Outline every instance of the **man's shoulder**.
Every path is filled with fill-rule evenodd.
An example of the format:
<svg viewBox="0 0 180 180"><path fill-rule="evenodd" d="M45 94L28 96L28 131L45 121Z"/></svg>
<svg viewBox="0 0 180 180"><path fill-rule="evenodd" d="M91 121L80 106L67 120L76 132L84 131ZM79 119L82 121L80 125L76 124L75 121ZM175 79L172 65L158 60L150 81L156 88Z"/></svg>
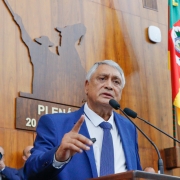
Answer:
<svg viewBox="0 0 180 180"><path fill-rule="evenodd" d="M7 170L5 171L12 171L17 172L17 169L6 166L4 170L3 169L3 171Z"/></svg>
<svg viewBox="0 0 180 180"><path fill-rule="evenodd" d="M20 180L19 174L17 169L6 166L5 168L1 173L4 180L6 180L7 179L8 180L10 179L13 180L11 179L16 180Z"/></svg>
<svg viewBox="0 0 180 180"><path fill-rule="evenodd" d="M4 170L3 169L2 174L4 174L5 175L10 173L11 174L17 174L18 172L18 170L17 169L6 166Z"/></svg>

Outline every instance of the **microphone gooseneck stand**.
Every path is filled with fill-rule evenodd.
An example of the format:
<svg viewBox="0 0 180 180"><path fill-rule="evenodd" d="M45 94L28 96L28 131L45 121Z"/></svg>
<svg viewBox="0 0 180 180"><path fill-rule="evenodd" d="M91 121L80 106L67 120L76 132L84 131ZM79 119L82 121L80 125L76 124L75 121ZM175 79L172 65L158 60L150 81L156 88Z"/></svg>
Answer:
<svg viewBox="0 0 180 180"><path fill-rule="evenodd" d="M165 135L177 142L180 143L180 141L173 137L168 134L155 126L147 121L137 116L137 113L132 110L128 108L125 108L124 111L126 114L132 118L136 118L136 117L141 120L147 124L151 126Z"/></svg>
<svg viewBox="0 0 180 180"><path fill-rule="evenodd" d="M163 161L161 157L160 153L157 147L151 139L137 126L128 116L120 107L119 103L113 99L112 98L109 102L109 103L114 109L119 110L125 115L127 119L129 119L134 126L141 132L144 136L154 147L158 155L158 173L160 174L164 174L164 170Z"/></svg>

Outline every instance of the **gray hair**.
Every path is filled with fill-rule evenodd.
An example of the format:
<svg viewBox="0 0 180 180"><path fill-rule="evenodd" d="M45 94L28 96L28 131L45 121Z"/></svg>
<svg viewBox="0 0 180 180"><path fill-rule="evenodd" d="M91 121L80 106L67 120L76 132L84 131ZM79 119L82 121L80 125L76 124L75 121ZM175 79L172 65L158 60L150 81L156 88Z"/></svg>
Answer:
<svg viewBox="0 0 180 180"><path fill-rule="evenodd" d="M95 63L88 72L86 76L86 80L89 81L90 81L90 80L92 76L95 72L98 67L98 66L103 65L103 64L108 65L116 69L117 69L120 74L121 84L121 88L123 89L125 85L125 80L124 73L120 66L115 62L111 60L103 60L105 61L97 62Z"/></svg>

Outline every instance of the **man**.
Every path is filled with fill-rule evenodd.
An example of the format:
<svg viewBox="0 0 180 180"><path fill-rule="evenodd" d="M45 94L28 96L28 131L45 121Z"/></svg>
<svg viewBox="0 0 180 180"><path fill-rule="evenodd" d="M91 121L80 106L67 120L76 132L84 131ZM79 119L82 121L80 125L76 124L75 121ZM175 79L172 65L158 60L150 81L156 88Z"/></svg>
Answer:
<svg viewBox="0 0 180 180"><path fill-rule="evenodd" d="M26 161L29 157L31 154L30 150L34 147L32 146L27 146L23 151L23 156L22 157L25 162L26 162ZM23 180L24 180L24 175L23 171L24 167L23 167L18 170L20 178Z"/></svg>
<svg viewBox="0 0 180 180"><path fill-rule="evenodd" d="M46 180L82 180L115 173L123 172L129 170L141 170L138 150L136 129L133 124L119 114L115 113L109 103L110 98L120 102L122 90L125 84L124 74L118 64L110 60L106 60L101 62L95 63L86 76L85 88L85 92L87 96L87 102L78 111L67 114L52 114L42 116L38 124L37 131L37 136L32 150L32 154L26 162L25 167L25 173L28 180L37 180L41 179ZM105 123L107 125L112 127L109 131L104 130L100 125ZM93 144L90 138L96 138L96 142ZM111 146L111 153L105 150ZM109 147L106 147L106 139L108 142ZM108 164L113 164L109 169ZM112 171L108 172L110 168Z"/></svg>
<svg viewBox="0 0 180 180"><path fill-rule="evenodd" d="M2 158L1 156L0 163L0 180L21 180L18 173L18 170L17 170L13 168L7 167L4 162L4 150L0 145L0 151Z"/></svg>
<svg viewBox="0 0 180 180"><path fill-rule="evenodd" d="M34 147L32 146L27 146L23 151L23 156L22 157L25 162L28 158L29 158L31 154L31 149Z"/></svg>

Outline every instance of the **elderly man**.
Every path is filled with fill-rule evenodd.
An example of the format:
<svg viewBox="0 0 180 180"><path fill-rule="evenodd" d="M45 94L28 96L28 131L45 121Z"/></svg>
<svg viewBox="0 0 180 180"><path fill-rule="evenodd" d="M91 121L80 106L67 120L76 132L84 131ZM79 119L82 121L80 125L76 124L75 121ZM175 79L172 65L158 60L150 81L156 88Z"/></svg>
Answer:
<svg viewBox="0 0 180 180"><path fill-rule="evenodd" d="M1 156L0 163L0 180L21 180L18 173L18 170L17 170L13 168L7 167L4 162L4 150L0 145L0 152Z"/></svg>
<svg viewBox="0 0 180 180"><path fill-rule="evenodd" d="M66 114L61 113L42 116L38 124L37 131L37 136L32 150L32 154L26 162L25 167L25 173L28 180L37 180L41 179L46 180L82 180L131 170L141 170L141 168L138 151L137 136L136 129L132 123L120 115L113 111L113 109L109 104L110 98L120 102L122 90L125 84L124 74L118 64L110 60L106 60L104 61L95 63L86 76L85 88L85 92L87 96L87 101L78 111ZM91 138L95 138L96 142L92 143Z"/></svg>

